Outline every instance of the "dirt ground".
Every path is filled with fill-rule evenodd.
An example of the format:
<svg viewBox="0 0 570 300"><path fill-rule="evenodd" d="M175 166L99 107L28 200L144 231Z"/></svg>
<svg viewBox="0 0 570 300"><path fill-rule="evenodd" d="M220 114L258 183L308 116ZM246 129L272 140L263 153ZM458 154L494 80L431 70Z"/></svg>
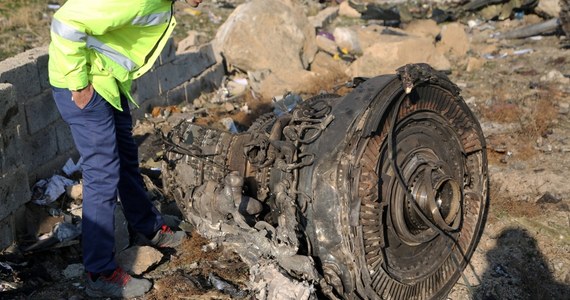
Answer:
<svg viewBox="0 0 570 300"><path fill-rule="evenodd" d="M462 95L481 122L488 144L490 187L490 207L485 230L464 279L460 279L449 295L448 299L566 299L570 297L570 167L570 51L561 46L561 36L554 35L518 40L502 40L491 38L492 34L532 22L532 16L522 20L493 22L470 29L471 51L466 57L451 58L452 70L450 77L462 90ZM192 238L173 251L164 251L165 257L160 265L144 275L154 281L154 289L143 299L233 299L230 295L204 283L212 273L226 280L239 289L247 289L248 268L234 255L193 233ZM76 244L29 255L14 257L0 256L0 262L10 259L22 264L17 269L22 288L9 292L0 293L0 299L85 299L83 278L66 279L61 271L70 264L81 262L80 246ZM207 104L210 115L196 115L196 123L215 124L217 118L229 116L247 126L246 118L235 111L229 114L222 104ZM153 144L154 136L147 137L141 144L140 153L142 162L151 162L159 150ZM147 121L139 120L137 134L151 133ZM238 107L251 100L245 98L233 103ZM212 93L201 98L205 102L216 95ZM208 18L202 14L203 23L209 23ZM187 30L200 26L189 25ZM150 169L152 163L142 166Z"/></svg>
<svg viewBox="0 0 570 300"><path fill-rule="evenodd" d="M570 52L560 47L560 39L555 36L546 36L536 40L532 39L501 41L488 40L488 32L473 32L472 46L475 50L481 47L496 47L495 54L510 53L514 50L533 49L530 53L519 55L508 55L503 58L486 61L482 68L473 72L453 72L450 77L463 88L462 94L481 121L488 143L490 182L490 208L486 227L472 262L471 272L466 272L469 282L476 285L470 292L461 279L448 297L452 299L466 299L472 292L477 299L568 299L570 292L570 188L568 179L570 162L570 121L568 109L570 102L570 86L568 78L570 71ZM555 69L567 77L552 81L545 78ZM496 25L501 29L517 26L517 22L507 21Z"/></svg>

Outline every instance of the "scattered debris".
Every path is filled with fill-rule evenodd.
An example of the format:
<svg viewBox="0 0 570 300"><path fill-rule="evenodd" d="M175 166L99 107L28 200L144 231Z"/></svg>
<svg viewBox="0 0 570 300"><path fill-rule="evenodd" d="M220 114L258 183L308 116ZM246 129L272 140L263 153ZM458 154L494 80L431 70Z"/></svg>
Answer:
<svg viewBox="0 0 570 300"><path fill-rule="evenodd" d="M41 205L47 205L55 201L62 195L66 192L66 187L74 185L75 183L74 181L59 175L55 175L48 179L41 179L34 185L32 189L33 191L32 202Z"/></svg>
<svg viewBox="0 0 570 300"><path fill-rule="evenodd" d="M552 50L552 44L569 42L570 36L561 38L555 30L530 32L526 24L545 25L541 18L559 18L560 23L555 25L570 34L570 3L561 0L562 10L560 17L556 16L555 1L549 1L554 10L540 12L537 18L538 8L521 10L516 1L482 1L483 5L467 12L446 7L394 7L383 5L377 11L378 18L362 22L357 20L368 7L355 4L363 1L341 1L337 13L352 20L341 19L342 26L356 32L361 51L350 51L337 45L331 33L339 26L336 19L327 20L317 32L315 40L319 52L303 66L305 71L318 73L315 68L325 59L334 60L343 72L353 64L366 64L363 54L377 42L390 43L420 37L435 46L436 53L440 53L451 62L446 70L462 85L468 104L483 121L482 126L487 138L494 137L504 142L499 144L488 143L492 181L489 187L494 196L487 229L494 234L492 239L485 234L481 240L485 247L476 249L473 263L475 276L481 276L477 290L484 290L486 298L504 298L506 294L524 298L542 290L554 299L567 295L570 278L568 258L558 255L567 245L568 228L555 227L564 223L568 216L567 175L556 166L565 160L570 150L565 128L570 107L568 100L569 69L559 49ZM275 70L243 69L230 64L232 70L242 71L250 76L228 77L218 95L208 95L186 107L158 108L156 115L149 118L167 127L183 120L201 122L221 127L218 111L230 116L227 129L233 132L244 129L240 120L233 117L241 111L255 116L260 99L279 115L291 110L282 101L286 100L284 92L293 91L290 96L300 97L295 87L260 95L262 81L280 84L282 76L275 80ZM260 260L249 270L251 279L246 288L216 270L217 263L204 264L200 259L163 269L164 263L142 274L156 278L167 278L173 274L185 273L185 278L196 278L203 290L215 291L215 280L221 286L234 286L238 293L248 291L249 295L309 299L320 289L319 280L309 281L287 275L296 271L286 263L302 266L307 263L292 259L278 263ZM33 216L46 222L30 226L33 237L27 237L21 248L25 249L38 235L44 243L26 253L27 257L40 257L52 253L66 257L79 251L77 238L63 244L54 236L55 224L61 222L76 224L81 214L81 183L66 187L67 196L60 196L47 206L39 206L44 212L41 217ZM31 290L22 288L37 283L38 291L55 285L58 271L66 278L72 268L78 274L81 264L64 264L60 271L53 267L53 282L38 274L35 278L18 277L22 268L1 257L0 261L12 267L11 272L0 263L0 292L18 291L27 298ZM560 123L545 138L513 141L521 132L533 136L533 128L524 117L531 111ZM443 26L456 26L470 39L466 43L447 38L451 45L462 49L451 57L452 49L443 52L446 36ZM54 297L32 294L41 298L81 299L81 281L65 287ZM495 111L496 116L516 110L521 119L507 121L485 115L485 109L493 110L498 107L505 107ZM556 118L531 104L544 97L554 104ZM118 251L130 246L124 215L120 227L122 236ZM523 237L506 236L507 243L500 243L505 227L513 224ZM392 21L384 22L382 14L391 12L399 15L401 28L378 25L393 25ZM465 291L467 287L457 284L450 299L462 299L474 294ZM176 224L189 232L196 229L191 223L181 222L180 218L167 216L166 222ZM204 41L202 37L193 37L180 49L187 50ZM192 13L213 24L219 14L205 16L207 10ZM261 236L252 236L244 244L266 246ZM67 177L75 179L80 175L80 160L69 173L64 171ZM239 1L212 1L215 7L233 7ZM220 227L212 231L219 234L236 232L234 227ZM195 276L187 273L198 268L207 268L206 276ZM202 252L222 248L215 242L213 246L201 246ZM513 210L529 219L513 221ZM285 49L288 43L271 43L267 46ZM424 12L427 19L408 21L410 14L415 18ZM382 62L393 59L386 54L375 59ZM251 91L255 102L243 103ZM407 50L432 49L411 45ZM336 6L335 1L327 1L320 6ZM154 171L160 172L163 166L152 164ZM537 206L541 211L536 218L531 219ZM268 235L277 234L268 226L265 231ZM256 249L245 249L242 254L255 253ZM163 208L165 199L160 197L157 202ZM539 0L539 6L544 7L548 1ZM222 298L231 296L218 293L215 297ZM533 287L533 281L539 281L541 286ZM372 71L381 72L378 66L373 66ZM522 272L526 268L541 272ZM153 150L153 158L162 155ZM210 274L220 274L214 281ZM76 291L65 294L70 287ZM535 162L527 157L539 157ZM538 56L542 65L536 66ZM402 48L394 47L392 53ZM541 245L533 248L533 242ZM461 19L460 23L449 23Z"/></svg>
<svg viewBox="0 0 570 300"><path fill-rule="evenodd" d="M303 101L300 95L292 93L288 93L278 97L274 97L272 100L274 106L273 113L278 117L288 113L294 109L299 103Z"/></svg>
<svg viewBox="0 0 570 300"><path fill-rule="evenodd" d="M558 29L561 24L560 19L556 18L551 19L541 23L537 24L530 25L503 33L497 34L496 38L497 37L503 39L517 39L530 37L543 34L547 34L552 33Z"/></svg>
<svg viewBox="0 0 570 300"><path fill-rule="evenodd" d="M213 273L210 273L208 277L209 280L214 287L225 294L229 295L234 299L238 298L237 299L246 297L249 294L245 291L240 289L231 283L227 281Z"/></svg>
<svg viewBox="0 0 570 300"><path fill-rule="evenodd" d="M297 281L283 275L278 269L278 267L272 264L260 264L252 267L250 271L251 275L252 289L258 297L258 299L293 299L306 300L313 299L315 289L313 285L306 282Z"/></svg>
<svg viewBox="0 0 570 300"><path fill-rule="evenodd" d="M62 272L63 276L67 279L75 279L79 278L85 274L85 270L83 264L78 263L76 264L71 264L66 267Z"/></svg>
<svg viewBox="0 0 570 300"><path fill-rule="evenodd" d="M549 192L545 193L535 202L538 204L546 204L544 203L553 204L559 203L563 200L560 198L555 196Z"/></svg>
<svg viewBox="0 0 570 300"><path fill-rule="evenodd" d="M65 164L62 169L62 171L69 177L73 177L76 173L80 173L82 171L81 166L83 162L83 158L81 156L77 162L78 163L74 163L72 159L70 158Z"/></svg>

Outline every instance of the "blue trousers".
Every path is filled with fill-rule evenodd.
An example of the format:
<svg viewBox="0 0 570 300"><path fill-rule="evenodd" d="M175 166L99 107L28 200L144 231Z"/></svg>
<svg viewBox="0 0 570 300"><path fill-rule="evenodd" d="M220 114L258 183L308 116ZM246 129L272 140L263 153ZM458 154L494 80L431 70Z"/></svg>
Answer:
<svg viewBox="0 0 570 300"><path fill-rule="evenodd" d="M63 119L70 127L76 147L83 159L83 196L82 239L83 259L86 272L99 273L112 271L117 267L114 257L114 212L118 194L127 220L132 229L146 236L150 236L164 224L162 217L148 198L139 169L138 149L132 135L132 119L126 97L121 97L123 112L114 108L96 92L86 107L80 110L71 99L71 92L67 89L52 87L53 97Z"/></svg>

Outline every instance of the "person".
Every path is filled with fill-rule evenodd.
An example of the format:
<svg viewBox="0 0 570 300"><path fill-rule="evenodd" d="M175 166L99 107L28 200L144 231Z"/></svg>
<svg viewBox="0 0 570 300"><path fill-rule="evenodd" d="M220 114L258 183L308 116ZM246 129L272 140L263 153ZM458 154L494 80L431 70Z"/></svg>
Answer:
<svg viewBox="0 0 570 300"><path fill-rule="evenodd" d="M69 126L77 149L83 160L83 185L82 246L83 261L86 272L86 294L92 297L137 297L145 294L153 286L149 280L132 277L119 267L114 258L114 214L118 196L130 227L150 240L151 245L157 247L175 247L185 239L185 232L171 230L148 198L139 169L138 150L132 135L132 121L129 104L137 106L130 92L132 81L150 69L165 45L176 23L173 13L173 0L68 0L54 15L51 26L51 40L49 48L49 78L55 103L63 119ZM185 0L196 8L203 0Z"/></svg>

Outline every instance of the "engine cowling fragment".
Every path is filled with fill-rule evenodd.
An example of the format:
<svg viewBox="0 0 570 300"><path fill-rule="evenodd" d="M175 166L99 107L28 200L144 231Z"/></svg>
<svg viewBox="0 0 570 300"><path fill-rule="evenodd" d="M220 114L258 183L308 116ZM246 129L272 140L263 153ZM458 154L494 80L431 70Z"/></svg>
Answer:
<svg viewBox="0 0 570 300"><path fill-rule="evenodd" d="M445 297L469 262L482 231L488 206L488 178L485 140L480 125L459 94L459 89L444 76L423 63L403 66L396 75L384 75L366 80L345 96L321 95L305 100L284 116L264 115L245 132L233 134L189 123L180 123L169 135L165 143L166 157L163 169L164 187L177 202L185 217L207 237L222 237L232 243L245 261L253 265L267 258L273 259L292 277L315 283L328 298L361 299L440 299Z"/></svg>

